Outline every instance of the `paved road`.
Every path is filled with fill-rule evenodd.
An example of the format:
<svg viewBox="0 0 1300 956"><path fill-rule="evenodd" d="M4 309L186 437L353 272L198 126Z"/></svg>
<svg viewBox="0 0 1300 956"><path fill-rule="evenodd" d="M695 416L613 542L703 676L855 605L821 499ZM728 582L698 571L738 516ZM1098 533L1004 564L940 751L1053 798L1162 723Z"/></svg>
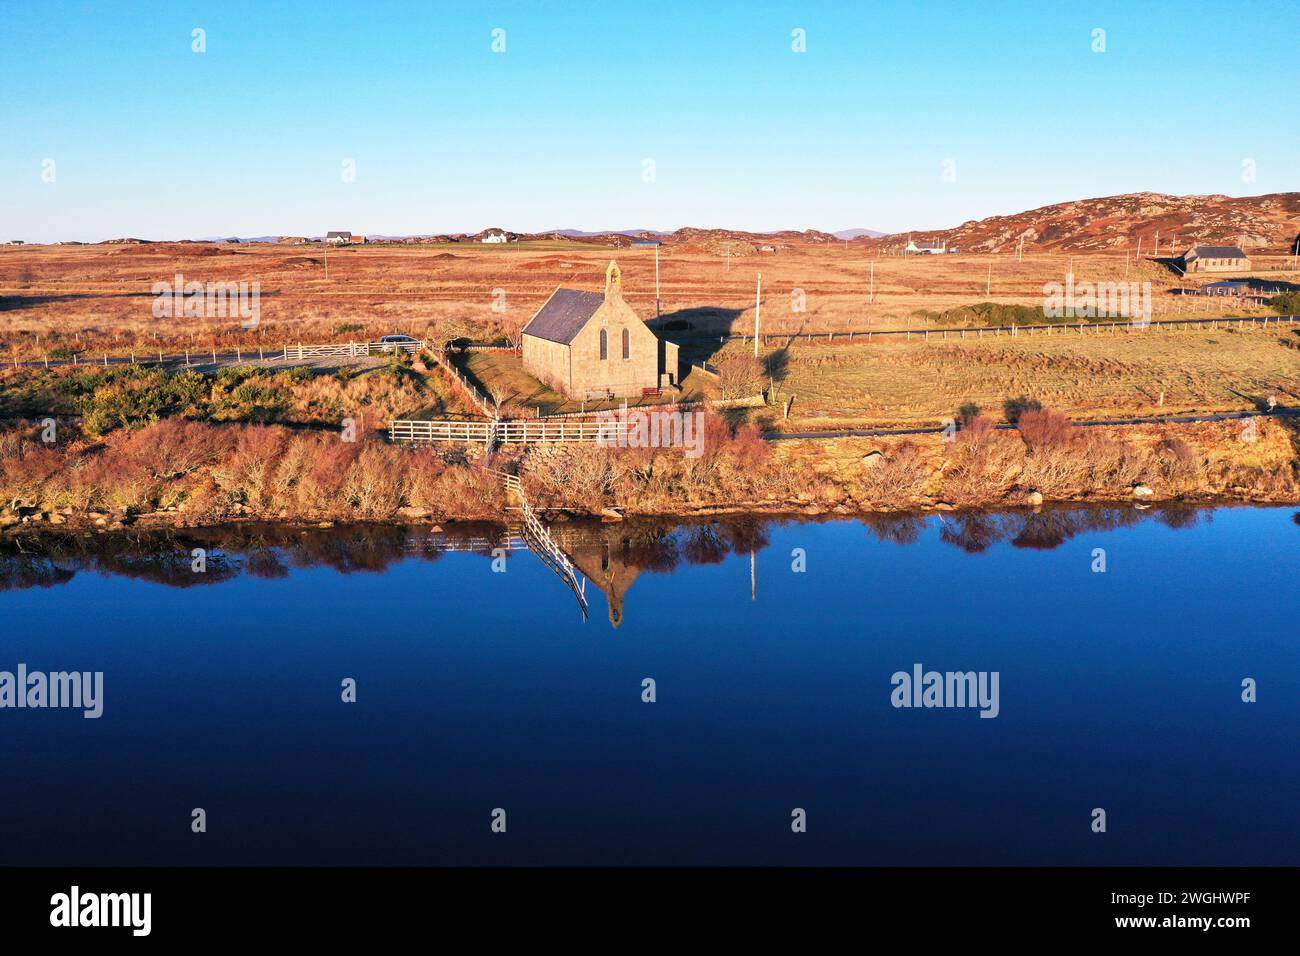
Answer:
<svg viewBox="0 0 1300 956"><path fill-rule="evenodd" d="M1073 424L1081 426L1112 426L1150 424L1192 423L1238 420L1256 417L1289 417L1300 416L1300 408L1287 408L1279 407L1271 412L1257 411L1226 412L1213 414L1074 421ZM854 437L886 437L943 433L945 429L941 426L907 429L846 430L816 432L782 433L768 433L764 437L770 441L789 440L828 439ZM1016 429L1014 424L1001 423L993 426L998 429L1009 430Z"/></svg>

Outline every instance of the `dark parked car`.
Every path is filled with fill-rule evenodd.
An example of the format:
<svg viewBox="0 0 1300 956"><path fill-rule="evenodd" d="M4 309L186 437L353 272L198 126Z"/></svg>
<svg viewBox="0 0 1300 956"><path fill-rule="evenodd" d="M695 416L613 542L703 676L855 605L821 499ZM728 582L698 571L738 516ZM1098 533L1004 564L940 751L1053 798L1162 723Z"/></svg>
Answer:
<svg viewBox="0 0 1300 956"><path fill-rule="evenodd" d="M416 351L420 344L419 340L407 335L399 334L382 336L377 342L384 352L399 351Z"/></svg>

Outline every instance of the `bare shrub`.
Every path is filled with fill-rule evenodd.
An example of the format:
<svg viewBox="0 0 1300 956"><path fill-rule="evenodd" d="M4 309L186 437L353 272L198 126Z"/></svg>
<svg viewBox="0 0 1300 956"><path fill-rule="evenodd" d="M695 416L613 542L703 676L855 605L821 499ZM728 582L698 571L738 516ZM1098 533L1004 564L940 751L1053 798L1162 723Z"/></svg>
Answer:
<svg viewBox="0 0 1300 956"><path fill-rule="evenodd" d="M1047 409L1026 409L1019 414L1016 421L1017 429L1025 443L1031 450L1068 447L1076 443L1078 435L1076 427L1064 416Z"/></svg>
<svg viewBox="0 0 1300 956"><path fill-rule="evenodd" d="M875 466L863 472L861 480L864 489L870 500L881 502L895 502L902 503L922 494L933 473L925 463L921 449L912 442L905 441L883 455L883 460Z"/></svg>
<svg viewBox="0 0 1300 956"><path fill-rule="evenodd" d="M955 467L945 473L944 492L962 502L977 502L1004 495L1016 482L1024 467L1025 453L1024 443L1013 433L996 428L990 419L982 415L977 415L968 421L958 433L952 445L949 460Z"/></svg>
<svg viewBox="0 0 1300 956"><path fill-rule="evenodd" d="M613 466L614 456L609 449L592 445L559 445L545 449L530 460L527 489L529 496L544 504L597 512L611 503L615 474Z"/></svg>
<svg viewBox="0 0 1300 956"><path fill-rule="evenodd" d="M718 387L720 396L724 399L734 399L754 396L762 392L764 380L764 367L757 357L743 353L733 353L722 359L718 365Z"/></svg>
<svg viewBox="0 0 1300 956"><path fill-rule="evenodd" d="M15 440L11 439L6 444L6 456L0 460L0 483L9 499L32 501L39 499L47 482L60 471L64 464L62 454L42 443L30 441L25 436Z"/></svg>
<svg viewBox="0 0 1300 956"><path fill-rule="evenodd" d="M135 430L121 432L113 437L113 442L122 454L138 462L155 479L163 481L185 476L226 453L232 442L232 436L227 430L177 418L164 420Z"/></svg>
<svg viewBox="0 0 1300 956"><path fill-rule="evenodd" d="M238 500L256 509L265 505L271 491L273 475L288 441L285 429L268 426L253 425L242 428L236 434L232 450L212 467L213 476L220 487L236 496Z"/></svg>
<svg viewBox="0 0 1300 956"><path fill-rule="evenodd" d="M155 502L160 482L153 475L149 467L134 455L110 446L96 458L96 473L103 486L103 499L106 506L120 510L149 510Z"/></svg>
<svg viewBox="0 0 1300 956"><path fill-rule="evenodd" d="M311 515L336 512L339 501L346 500L344 490L350 469L360 453L358 443L341 441L337 436L318 435L312 436L308 446L308 461L297 483L295 499L301 512Z"/></svg>
<svg viewBox="0 0 1300 956"><path fill-rule="evenodd" d="M1140 483L1151 467L1149 454L1143 449L1135 447L1124 441L1104 436L1095 436L1087 445L1087 460L1091 477L1091 490L1097 491L1126 489Z"/></svg>
<svg viewBox="0 0 1300 956"><path fill-rule="evenodd" d="M1201 489L1206 473L1206 464L1202 456L1183 440L1176 438L1169 438L1162 441L1155 452L1156 462L1161 475L1172 490L1182 493Z"/></svg>
<svg viewBox="0 0 1300 956"><path fill-rule="evenodd" d="M402 505L409 483L402 451L391 446L373 442L365 445L352 463L343 485L344 498L356 511L358 517L369 519L391 518Z"/></svg>

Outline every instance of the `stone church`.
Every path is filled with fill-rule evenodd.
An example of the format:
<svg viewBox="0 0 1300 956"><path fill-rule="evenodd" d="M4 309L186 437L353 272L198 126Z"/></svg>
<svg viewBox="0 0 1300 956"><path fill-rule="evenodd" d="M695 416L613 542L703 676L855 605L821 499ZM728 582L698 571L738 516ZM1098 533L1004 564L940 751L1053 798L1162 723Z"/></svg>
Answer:
<svg viewBox="0 0 1300 956"><path fill-rule="evenodd" d="M540 381L570 397L584 400L621 397L635 397L678 386L678 346L659 338L622 298L621 271L613 260L607 268L604 294L558 287L522 330L522 358L525 369Z"/></svg>

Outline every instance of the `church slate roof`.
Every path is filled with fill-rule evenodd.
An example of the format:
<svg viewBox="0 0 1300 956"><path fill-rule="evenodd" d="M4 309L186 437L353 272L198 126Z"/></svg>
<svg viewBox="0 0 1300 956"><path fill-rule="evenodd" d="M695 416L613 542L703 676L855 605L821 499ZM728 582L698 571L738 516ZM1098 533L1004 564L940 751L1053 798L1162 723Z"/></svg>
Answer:
<svg viewBox="0 0 1300 956"><path fill-rule="evenodd" d="M569 344L581 330L605 301L604 294L563 288L558 288L538 311L523 330L523 334L562 344Z"/></svg>
<svg viewBox="0 0 1300 956"><path fill-rule="evenodd" d="M1244 259L1249 257L1237 246L1218 246L1198 245L1193 248L1192 252L1194 256L1201 258L1232 259Z"/></svg>

